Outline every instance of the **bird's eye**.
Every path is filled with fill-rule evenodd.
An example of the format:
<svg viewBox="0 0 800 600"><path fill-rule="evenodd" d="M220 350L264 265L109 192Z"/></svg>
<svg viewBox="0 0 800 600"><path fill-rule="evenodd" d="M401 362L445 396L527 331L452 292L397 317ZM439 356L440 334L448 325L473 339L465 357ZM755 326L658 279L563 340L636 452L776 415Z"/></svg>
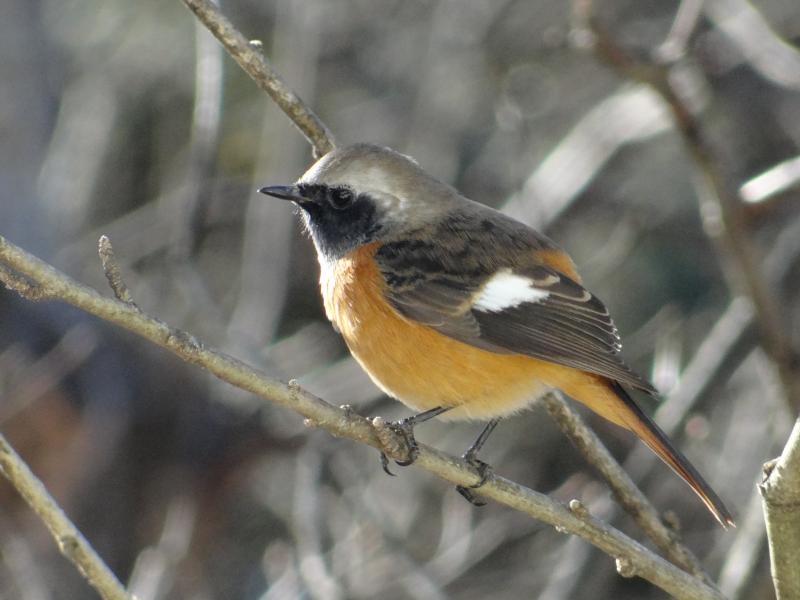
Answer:
<svg viewBox="0 0 800 600"><path fill-rule="evenodd" d="M338 187L336 188L330 188L328 196L328 201L332 208L339 210L347 209L352 204L355 199L355 195L352 190L346 187Z"/></svg>

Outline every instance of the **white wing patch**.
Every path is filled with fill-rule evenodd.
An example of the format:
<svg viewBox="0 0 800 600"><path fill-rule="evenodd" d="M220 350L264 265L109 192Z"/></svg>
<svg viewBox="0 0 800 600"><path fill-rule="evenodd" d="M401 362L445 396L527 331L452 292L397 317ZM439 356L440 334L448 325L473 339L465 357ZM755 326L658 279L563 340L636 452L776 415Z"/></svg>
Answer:
<svg viewBox="0 0 800 600"><path fill-rule="evenodd" d="M529 302L541 302L549 297L549 292L534 287L531 278L514 274L507 268L496 273L485 285L473 305L474 309L486 312L499 312Z"/></svg>

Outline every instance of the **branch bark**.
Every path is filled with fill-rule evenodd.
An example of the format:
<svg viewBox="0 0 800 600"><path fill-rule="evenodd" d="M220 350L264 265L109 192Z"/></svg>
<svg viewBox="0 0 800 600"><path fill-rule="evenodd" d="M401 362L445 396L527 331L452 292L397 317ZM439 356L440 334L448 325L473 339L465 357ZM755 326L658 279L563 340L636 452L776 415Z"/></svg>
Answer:
<svg viewBox="0 0 800 600"><path fill-rule="evenodd" d="M239 65L272 99L298 128L312 146L316 159L335 148L334 136L321 120L283 80L260 51L260 42L254 43L247 40L231 23L210 0L183 0L184 3L221 43L228 53Z"/></svg>
<svg viewBox="0 0 800 600"><path fill-rule="evenodd" d="M800 598L800 522L800 420L799 418L781 455L777 460L765 465L765 477L759 486L762 497L762 501L768 536L772 576L778 600L792 600Z"/></svg>
<svg viewBox="0 0 800 600"><path fill-rule="evenodd" d="M667 556L674 563L695 576L704 579L709 585L713 585L696 557L680 541L677 534L663 523L658 512L603 444L592 430L588 428L579 415L569 407L558 393L552 391L542 399L545 408L561 429L578 449L600 472L608 483L618 502L634 519L643 530Z"/></svg>
<svg viewBox="0 0 800 600"><path fill-rule="evenodd" d="M45 524L55 540L60 552L71 561L86 580L106 600L133 600L133 598L95 551L86 539L69 519L41 483L11 446L4 436L0 435L0 471L15 488Z"/></svg>
<svg viewBox="0 0 800 600"><path fill-rule="evenodd" d="M109 322L116 324L168 350L183 360L204 368L220 379L305 416L307 425L320 427L335 435L370 445L398 458L405 458L405 449L400 438L387 446L381 442L377 430L370 421L345 409L335 407L304 390L294 382L282 383L230 356L206 347L191 334L171 327L159 320L149 316L128 303L105 297L95 290L79 283L0 236L0 261L11 270L0 270L0 279L24 296L26 291L15 284L24 277L37 291L34 298L46 297L61 300ZM577 500L568 508L543 495L499 476L493 476L478 492L484 496L554 526L558 531L578 535L616 559L618 571L624 576L641 576L678 599L722 599L719 592L655 554L624 534L591 516ZM467 486L478 484L479 476L462 461L419 443L419 457L414 464L453 484Z"/></svg>

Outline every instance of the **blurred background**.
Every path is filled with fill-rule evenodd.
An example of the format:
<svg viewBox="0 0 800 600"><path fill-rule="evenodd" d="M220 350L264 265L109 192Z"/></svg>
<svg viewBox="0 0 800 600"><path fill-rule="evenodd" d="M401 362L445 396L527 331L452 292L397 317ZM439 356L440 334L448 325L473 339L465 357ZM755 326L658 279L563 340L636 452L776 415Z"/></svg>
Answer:
<svg viewBox="0 0 800 600"><path fill-rule="evenodd" d="M750 305L730 291L726 270L706 232L718 226L714 211L701 211L694 166L657 96L598 62L571 26L569 4L560 0L224 0L222 9L248 38L259 39L273 64L337 135L338 142L372 141L403 151L471 198L499 207L547 232L573 255L589 287L607 302L622 332L627 361L654 380L667 397L657 417L737 515L738 529L724 533L687 488L627 434L590 415L585 416L657 506L679 523L685 540L731 599L773 597L757 484L763 462L779 454L794 420L771 363L757 346ZM665 594L640 579L622 580L609 557L501 505L472 508L442 481L411 467L386 478L374 450L303 427L300 417L233 389L138 338L60 303L30 303L0 289L0 427L114 570L139 598L385 599L663 598ZM349 356L321 310L316 257L288 206L254 193L260 185L290 183L312 162L309 146L288 120L222 51L178 0L3 0L0 11L0 234L110 296L96 253L98 236L109 235L135 300L145 311L283 379L293 378L334 404L351 403L360 414L399 418L409 411L380 394ZM743 210L788 332L796 331L799 304L800 56L800 6L793 0L607 1L598 6L598 16L620 45L643 59L682 56L672 71L710 137L728 183L748 200ZM598 515L641 540L641 533L617 511L606 487L540 408L536 408L502 424L482 454L498 473L564 501L578 496ZM0 481L0 597L31 600L95 597L12 489ZM418 428L418 438L456 455L464 451L481 426L433 423Z"/></svg>

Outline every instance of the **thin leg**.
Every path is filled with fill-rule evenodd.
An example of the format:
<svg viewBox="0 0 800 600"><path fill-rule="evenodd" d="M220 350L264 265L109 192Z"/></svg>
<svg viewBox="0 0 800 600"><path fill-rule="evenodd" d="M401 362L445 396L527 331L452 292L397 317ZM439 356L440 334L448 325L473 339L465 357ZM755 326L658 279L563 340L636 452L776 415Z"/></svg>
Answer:
<svg viewBox="0 0 800 600"><path fill-rule="evenodd" d="M449 410L452 407L436 407L401 420L396 424L400 426L410 426L412 427L418 424L423 423L434 418L439 415Z"/></svg>
<svg viewBox="0 0 800 600"><path fill-rule="evenodd" d="M462 486L456 486L456 490L468 501L475 506L484 506L486 502L479 500L471 490L479 488L485 484L491 475L491 466L477 458L477 454L482 448L491 434L501 419L497 418L491 420L484 428L478 437L467 450L462 457L467 463L475 469L480 477L480 481L476 484L468 487Z"/></svg>
<svg viewBox="0 0 800 600"><path fill-rule="evenodd" d="M468 449L462 457L468 462L475 459L477 453L481 450L485 443L500 421L500 418L494 418L484 428L478 437Z"/></svg>
<svg viewBox="0 0 800 600"><path fill-rule="evenodd" d="M418 446L413 433L414 427L419 424L430 420L452 408L450 407L437 407L411 416L391 424L392 428L403 437L408 448L408 459L403 461L394 461L400 466L409 466L415 461L418 453ZM384 471L389 475L393 476L388 467L389 461L385 454L381 452L381 464Z"/></svg>

